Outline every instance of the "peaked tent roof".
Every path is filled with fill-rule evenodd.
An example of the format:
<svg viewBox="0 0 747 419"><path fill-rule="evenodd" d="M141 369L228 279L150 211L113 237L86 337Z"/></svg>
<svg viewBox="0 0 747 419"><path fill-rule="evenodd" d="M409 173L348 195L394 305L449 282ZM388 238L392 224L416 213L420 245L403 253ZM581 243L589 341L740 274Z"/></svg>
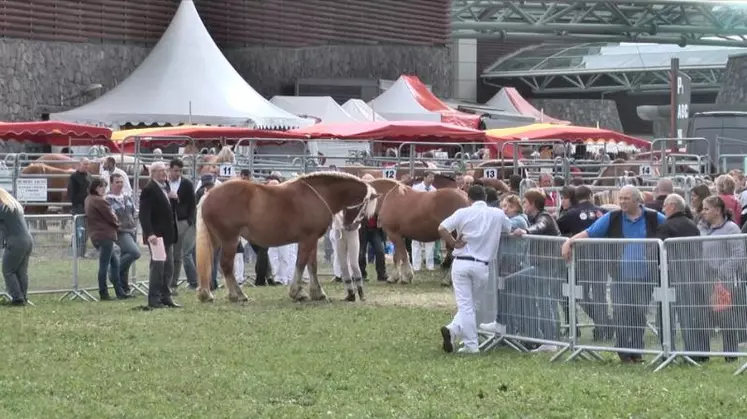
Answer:
<svg viewBox="0 0 747 419"><path fill-rule="evenodd" d="M403 75L388 89L380 95L369 102L369 106L375 111L389 120L416 120L439 121L476 129L480 126L480 115L467 114L456 110L447 105L430 92L425 84L416 76L407 76Z"/></svg>
<svg viewBox="0 0 747 419"><path fill-rule="evenodd" d="M536 122L543 123L562 124L566 125L571 123L568 121L560 120L546 115L537 109L526 100L515 88L509 87L504 87L489 100L487 101L485 105L511 113L530 117L534 118Z"/></svg>
<svg viewBox="0 0 747 419"><path fill-rule="evenodd" d="M439 122L415 121L378 121L374 122L337 124L320 124L288 132L292 134L304 135L312 139L326 139L333 138L347 140L375 140L408 141L474 142L484 142L487 137L485 132L465 127Z"/></svg>
<svg viewBox="0 0 747 419"><path fill-rule="evenodd" d="M288 112L296 115L300 117L310 117L319 119L321 123L336 123L355 122L356 120L350 115L330 96L275 96L269 101L274 105Z"/></svg>
<svg viewBox="0 0 747 419"><path fill-rule="evenodd" d="M377 113L362 100L360 99L350 99L341 106L353 119L359 122L385 121L387 120Z"/></svg>
<svg viewBox="0 0 747 419"><path fill-rule="evenodd" d="M51 115L53 119L83 123L104 125L145 124L164 124L198 123L220 125L254 126L260 128L291 128L307 125L303 120L274 106L254 90L236 71L220 51L207 31L196 9L192 0L182 0L180 6L166 31L148 56L132 74L117 86L92 102L71 110Z"/></svg>

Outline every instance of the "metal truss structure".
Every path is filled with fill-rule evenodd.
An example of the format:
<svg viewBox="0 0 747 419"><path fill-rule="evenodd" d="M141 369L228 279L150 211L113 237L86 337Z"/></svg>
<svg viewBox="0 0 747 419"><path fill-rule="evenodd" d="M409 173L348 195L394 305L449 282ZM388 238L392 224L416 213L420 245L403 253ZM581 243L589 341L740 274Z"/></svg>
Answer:
<svg viewBox="0 0 747 419"><path fill-rule="evenodd" d="M670 88L669 83L670 69L650 69L643 71L631 71L609 72L604 73L579 71L567 72L560 72L556 74L526 75L511 77L505 76L497 77L487 73L482 76L487 84L504 85L506 79L517 80L529 86L534 93L545 94L598 93L626 92L630 93L659 92L669 92ZM680 69L692 78L692 92L718 92L725 70L724 68ZM497 79L505 80L499 83Z"/></svg>
<svg viewBox="0 0 747 419"><path fill-rule="evenodd" d="M685 45L747 46L747 6L734 1L651 0L619 1L611 0L555 1L477 0L452 0L452 37L459 39L505 39L535 41L565 41L577 43L596 42L626 42Z"/></svg>

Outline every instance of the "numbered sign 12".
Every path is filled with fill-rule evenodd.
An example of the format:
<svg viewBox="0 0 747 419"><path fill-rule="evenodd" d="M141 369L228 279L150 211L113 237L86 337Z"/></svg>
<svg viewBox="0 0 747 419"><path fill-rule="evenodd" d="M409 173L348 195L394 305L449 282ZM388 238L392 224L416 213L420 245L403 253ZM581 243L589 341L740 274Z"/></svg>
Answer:
<svg viewBox="0 0 747 419"><path fill-rule="evenodd" d="M232 164L221 164L219 168L219 176L222 177L234 177L234 168Z"/></svg>
<svg viewBox="0 0 747 419"><path fill-rule="evenodd" d="M390 168L386 168L388 169L383 169L382 174L384 178L391 179L395 179L396 177L396 169Z"/></svg>
<svg viewBox="0 0 747 419"><path fill-rule="evenodd" d="M498 169L494 168L485 168L483 173L485 178L493 179L497 179L498 177Z"/></svg>

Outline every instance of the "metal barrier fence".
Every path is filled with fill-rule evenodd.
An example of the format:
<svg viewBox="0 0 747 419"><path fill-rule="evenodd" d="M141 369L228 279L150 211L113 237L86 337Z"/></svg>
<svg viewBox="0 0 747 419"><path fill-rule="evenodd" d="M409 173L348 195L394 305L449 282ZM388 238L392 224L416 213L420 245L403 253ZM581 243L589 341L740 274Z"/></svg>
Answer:
<svg viewBox="0 0 747 419"><path fill-rule="evenodd" d="M550 362L563 358L568 361L578 358L600 361L602 352L616 353L624 362L642 362L642 355L653 356L649 364L657 372L676 361L699 365L718 355L730 363L747 356L739 347L747 343L747 234L725 236L695 237L662 240L652 239L587 239L574 241L571 264L561 259L561 249L566 238L541 236L503 237L498 257L491 264L490 286L477 304L482 350L489 350L503 344L520 352L547 351L555 352ZM735 376L747 370L747 361L734 372Z"/></svg>

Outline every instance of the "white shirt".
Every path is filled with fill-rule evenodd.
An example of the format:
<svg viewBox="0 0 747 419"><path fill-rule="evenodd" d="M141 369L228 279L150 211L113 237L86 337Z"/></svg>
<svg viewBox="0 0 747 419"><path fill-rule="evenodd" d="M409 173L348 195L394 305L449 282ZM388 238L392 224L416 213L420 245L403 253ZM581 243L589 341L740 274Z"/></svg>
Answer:
<svg viewBox="0 0 747 419"><path fill-rule="evenodd" d="M169 185L172 192L177 193L179 189L181 182L181 175L176 181L168 180Z"/></svg>
<svg viewBox="0 0 747 419"><path fill-rule="evenodd" d="M412 189L418 191L425 192L430 191L434 191L438 190L434 187L436 186L431 185L428 187L422 182L413 186Z"/></svg>
<svg viewBox="0 0 747 419"><path fill-rule="evenodd" d="M124 183L122 191L122 194L130 196L132 195L132 187L129 180L128 175L121 169L117 167L114 168L113 173L109 173L108 171L104 169L102 164L100 167L100 171L99 176L107 182L106 193L108 193L110 189L110 178L111 174L117 174L121 176Z"/></svg>
<svg viewBox="0 0 747 419"><path fill-rule="evenodd" d="M494 259L497 255L501 234L511 232L510 220L501 209L490 207L483 201L477 201L468 207L459 209L439 224L450 232L457 231L457 237L466 243L464 247L453 251L453 256L463 256L472 257L480 261L488 262Z"/></svg>
<svg viewBox="0 0 747 419"><path fill-rule="evenodd" d="M195 191L199 190L202 185L201 180L199 180L195 187ZM214 185L216 186L221 184L222 183L220 180L216 179L214 179Z"/></svg>

